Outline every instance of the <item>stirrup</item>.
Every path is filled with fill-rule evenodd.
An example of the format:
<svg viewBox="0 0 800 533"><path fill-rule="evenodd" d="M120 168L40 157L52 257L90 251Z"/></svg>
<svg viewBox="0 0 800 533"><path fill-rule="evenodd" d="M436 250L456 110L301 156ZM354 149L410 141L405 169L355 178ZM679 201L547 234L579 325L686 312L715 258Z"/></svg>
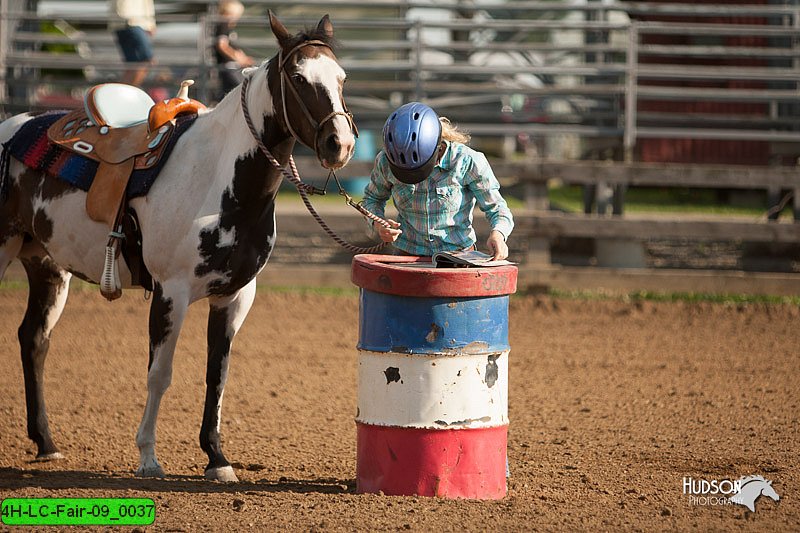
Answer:
<svg viewBox="0 0 800 533"><path fill-rule="evenodd" d="M122 233L112 231L109 234L109 241L106 247L103 271L100 280L100 290L102 295L110 301L120 298L122 294L122 287L120 282L117 262L116 258L120 239L124 236Z"/></svg>

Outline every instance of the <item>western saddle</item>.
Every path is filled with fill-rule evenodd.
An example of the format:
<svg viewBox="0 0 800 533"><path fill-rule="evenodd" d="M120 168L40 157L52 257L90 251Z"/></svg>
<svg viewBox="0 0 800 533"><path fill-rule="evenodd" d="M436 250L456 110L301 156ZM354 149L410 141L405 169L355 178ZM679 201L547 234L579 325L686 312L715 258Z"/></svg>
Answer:
<svg viewBox="0 0 800 533"><path fill-rule="evenodd" d="M100 284L101 292L107 299L112 300L122 296L116 261L119 251L119 240L124 237L122 230L122 220L125 214L125 192L133 170L150 168L158 163L174 130L176 116L195 113L206 108L203 104L188 97L188 87L193 84L192 80L182 81L177 97L156 104L147 93L136 87L118 83L104 83L88 89L84 99L84 108L70 112L53 124L48 131L49 140L65 149L98 162L98 169L87 195L86 210L91 219L108 225L110 229L103 273Z"/></svg>

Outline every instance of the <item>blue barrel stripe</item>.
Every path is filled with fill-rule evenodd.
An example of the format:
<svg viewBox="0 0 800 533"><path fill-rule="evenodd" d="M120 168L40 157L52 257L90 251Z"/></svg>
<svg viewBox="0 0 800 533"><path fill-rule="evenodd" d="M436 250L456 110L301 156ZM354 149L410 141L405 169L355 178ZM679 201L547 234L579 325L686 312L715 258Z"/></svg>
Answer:
<svg viewBox="0 0 800 533"><path fill-rule="evenodd" d="M489 297L461 298L422 298L384 294L361 289L360 294L359 337L358 349L379 352L414 353L494 353L510 349L508 342L508 295Z"/></svg>

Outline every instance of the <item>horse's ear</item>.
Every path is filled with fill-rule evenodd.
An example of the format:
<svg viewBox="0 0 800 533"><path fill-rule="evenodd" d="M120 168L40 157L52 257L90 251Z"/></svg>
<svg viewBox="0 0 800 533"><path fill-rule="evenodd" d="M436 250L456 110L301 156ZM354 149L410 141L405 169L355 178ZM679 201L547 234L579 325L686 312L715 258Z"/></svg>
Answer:
<svg viewBox="0 0 800 533"><path fill-rule="evenodd" d="M268 13L271 28L273 33L277 39L280 45L289 40L291 36L286 28L278 19L270 9Z"/></svg>
<svg viewBox="0 0 800 533"><path fill-rule="evenodd" d="M331 22L328 14L326 14L320 21L317 27L317 32L324 34L329 39L333 38L334 32L333 26Z"/></svg>

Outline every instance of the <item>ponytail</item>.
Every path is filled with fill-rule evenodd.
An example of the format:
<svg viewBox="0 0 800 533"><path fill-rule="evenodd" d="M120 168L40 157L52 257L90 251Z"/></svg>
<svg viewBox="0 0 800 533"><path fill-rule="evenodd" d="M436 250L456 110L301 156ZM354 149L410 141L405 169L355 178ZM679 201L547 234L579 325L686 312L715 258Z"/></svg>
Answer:
<svg viewBox="0 0 800 533"><path fill-rule="evenodd" d="M468 144L471 138L471 136L467 133L459 130L457 126L453 125L447 117L438 117L442 128L442 140L464 144Z"/></svg>

